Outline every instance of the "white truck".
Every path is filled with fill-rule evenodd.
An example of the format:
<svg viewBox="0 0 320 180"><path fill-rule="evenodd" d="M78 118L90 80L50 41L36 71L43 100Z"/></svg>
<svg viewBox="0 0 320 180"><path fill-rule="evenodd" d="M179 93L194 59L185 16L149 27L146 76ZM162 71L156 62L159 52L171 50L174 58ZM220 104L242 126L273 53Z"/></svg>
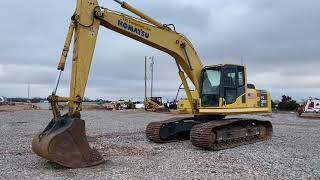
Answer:
<svg viewBox="0 0 320 180"><path fill-rule="evenodd" d="M303 113L313 113L311 114L316 113L320 113L320 99L316 98L310 98L306 103L298 108L298 112L297 110L299 116L301 116ZM308 114L304 114L306 115Z"/></svg>
<svg viewBox="0 0 320 180"><path fill-rule="evenodd" d="M2 96L0 96L0 105L4 105L7 104L7 98Z"/></svg>
<svg viewBox="0 0 320 180"><path fill-rule="evenodd" d="M306 104L304 110L304 112L308 112L319 113L320 111L320 99L309 99Z"/></svg>

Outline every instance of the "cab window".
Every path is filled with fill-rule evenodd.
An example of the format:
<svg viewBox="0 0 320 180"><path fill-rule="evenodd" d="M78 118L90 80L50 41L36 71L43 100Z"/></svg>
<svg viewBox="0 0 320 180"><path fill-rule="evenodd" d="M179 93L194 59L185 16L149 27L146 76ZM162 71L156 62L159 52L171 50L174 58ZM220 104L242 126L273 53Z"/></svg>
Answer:
<svg viewBox="0 0 320 180"><path fill-rule="evenodd" d="M202 90L203 94L219 94L219 90L220 84L221 73L220 70L206 70L206 72L204 74L203 88Z"/></svg>
<svg viewBox="0 0 320 180"><path fill-rule="evenodd" d="M201 98L202 106L206 107L210 107L219 106L220 89L221 75L221 69L219 68L214 68L210 69L206 69L203 73L203 78L202 87Z"/></svg>
<svg viewBox="0 0 320 180"><path fill-rule="evenodd" d="M225 87L236 87L236 71L233 69L226 69L224 75L225 73L224 83Z"/></svg>
<svg viewBox="0 0 320 180"><path fill-rule="evenodd" d="M238 81L239 87L246 85L245 84L244 76L244 72L243 71L239 71L238 74Z"/></svg>

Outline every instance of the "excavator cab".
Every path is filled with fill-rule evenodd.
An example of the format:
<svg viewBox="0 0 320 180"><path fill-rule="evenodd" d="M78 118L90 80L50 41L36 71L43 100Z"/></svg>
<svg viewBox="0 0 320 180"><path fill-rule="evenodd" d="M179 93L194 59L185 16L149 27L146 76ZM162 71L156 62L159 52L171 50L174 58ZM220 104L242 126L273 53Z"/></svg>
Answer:
<svg viewBox="0 0 320 180"><path fill-rule="evenodd" d="M266 113L271 112L271 96L269 91L255 89L254 85L247 83L247 78L246 67L241 65L227 64L220 64L222 65L207 66L202 69L200 81L201 82L200 91L197 96L193 95L195 97L199 96L199 115L224 115L222 116L248 113ZM183 99L178 102L178 112L185 114L193 114L192 107L187 99Z"/></svg>
<svg viewBox="0 0 320 180"><path fill-rule="evenodd" d="M222 66L205 67L202 74L201 103L201 107L218 107L222 104L233 104L237 99L239 97L245 93L246 89L245 74L243 66L235 65L220 65Z"/></svg>

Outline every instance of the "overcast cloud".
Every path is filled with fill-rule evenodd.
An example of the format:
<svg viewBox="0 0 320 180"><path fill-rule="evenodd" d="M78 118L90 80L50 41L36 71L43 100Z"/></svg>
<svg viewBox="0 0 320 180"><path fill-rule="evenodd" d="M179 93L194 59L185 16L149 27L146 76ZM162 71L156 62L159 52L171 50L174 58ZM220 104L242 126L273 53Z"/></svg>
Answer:
<svg viewBox="0 0 320 180"><path fill-rule="evenodd" d="M186 35L192 42L204 64L208 65L224 63L233 63L240 64L243 56L243 62L247 67L249 81L255 84L257 88L267 89L272 92L273 98L279 99L283 93L289 95L299 100L311 96L320 98L320 32L320 0L301 1L283 0L242 0L238 1L224 0L215 1L209 0L186 1L178 0L174 1L168 0L136 1L129 0L127 2L149 15L164 23L173 23L178 31ZM33 0L25 1L12 0L2 2L3 8L0 12L2 19L0 32L0 94L9 97L27 97L27 84L31 83L31 97L47 97L52 90L58 72L56 69L68 28L69 21L75 7L76 0ZM155 56L154 95L169 98L174 97L180 82L175 64L172 58L164 53L125 37L102 27L100 31L86 93L86 97L95 98L117 99L121 98L142 99L144 95L144 56ZM65 96L69 94L70 60L63 76L58 93ZM102 0L99 5L112 9L130 14L111 0Z"/></svg>

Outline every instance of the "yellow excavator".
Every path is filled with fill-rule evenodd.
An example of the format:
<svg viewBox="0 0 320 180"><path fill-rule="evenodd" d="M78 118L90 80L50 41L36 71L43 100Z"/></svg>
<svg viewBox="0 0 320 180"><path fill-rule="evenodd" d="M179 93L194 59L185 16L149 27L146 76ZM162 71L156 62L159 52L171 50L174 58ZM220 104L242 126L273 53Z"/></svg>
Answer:
<svg viewBox="0 0 320 180"><path fill-rule="evenodd" d="M255 113L266 113L271 112L271 99L269 91L257 90L254 86L247 83L246 67L239 65L227 64L207 66L203 65L190 41L183 34L176 32L174 24L163 24L153 19L125 2L118 0L113 0L119 4L125 9L140 17L134 17L99 6L97 0L78 0L75 12L71 18L71 22L60 61L58 65L59 74L55 88L48 98L52 106L53 118L42 132L34 137L32 144L32 149L37 155L66 167L75 168L94 166L104 162L103 158L97 150L90 147L86 137L85 126L85 121L81 119L80 112L99 29L102 26L162 51L172 56L175 61L187 98L179 102L179 112L191 114L189 117L185 116L148 124L146 130L146 136L150 141L158 143L169 142L187 139L191 139L192 144L200 148L211 150L220 150L254 142L270 139L273 131L270 121L263 121L252 119L243 119L237 118L223 119L228 115ZM64 69L72 38L74 39L71 80L70 85L70 97L60 97L56 95L61 73ZM58 104L60 102L68 102L69 110L67 114L61 115ZM188 76L195 89L191 91L187 80Z"/></svg>
<svg viewBox="0 0 320 180"><path fill-rule="evenodd" d="M157 112L170 112L169 108L165 106L164 105L162 102L162 97L147 97L146 99L145 97L144 103L145 109L146 111Z"/></svg>

